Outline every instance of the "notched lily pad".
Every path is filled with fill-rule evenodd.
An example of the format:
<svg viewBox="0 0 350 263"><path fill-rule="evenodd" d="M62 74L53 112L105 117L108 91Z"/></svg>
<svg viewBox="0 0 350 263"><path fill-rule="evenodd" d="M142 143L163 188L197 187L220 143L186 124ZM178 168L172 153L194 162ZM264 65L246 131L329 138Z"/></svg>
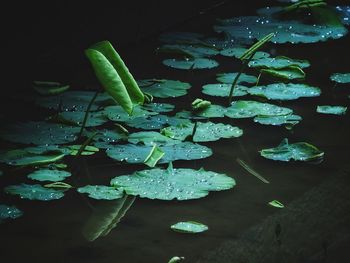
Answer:
<svg viewBox="0 0 350 263"><path fill-rule="evenodd" d="M188 70L191 69L209 69L217 67L219 64L218 62L212 59L202 58L196 58L192 59L182 59L184 60L176 59L169 59L163 60L163 64L172 68Z"/></svg>
<svg viewBox="0 0 350 263"><path fill-rule="evenodd" d="M100 185L87 185L83 187L80 187L76 190L80 193L86 193L91 198L99 200L113 200L122 198L124 195L123 191L121 188L120 190L115 188L115 187Z"/></svg>
<svg viewBox="0 0 350 263"><path fill-rule="evenodd" d="M317 106L317 107L316 111L319 113L326 114L341 115L345 115L347 110L347 107L343 106L337 106L324 105L320 106Z"/></svg>
<svg viewBox="0 0 350 263"><path fill-rule="evenodd" d="M71 176L71 173L67 171L58 170L46 169L40 169L29 174L27 177L33 180L41 181L45 181L56 182L65 180L66 178Z"/></svg>
<svg viewBox="0 0 350 263"><path fill-rule="evenodd" d="M319 150L314 146L310 144L305 142L301 142L289 144L288 139L284 139L278 146L274 148L264 149L260 151L261 156L268 159L282 161L288 161L292 160L301 161L310 161L323 160L324 152Z"/></svg>
<svg viewBox="0 0 350 263"><path fill-rule="evenodd" d="M150 94L155 97L159 98L163 98L176 97L183 96L187 94L187 90L192 87L189 83L176 80L156 79L147 79L138 81L139 85L143 91Z"/></svg>
<svg viewBox="0 0 350 263"><path fill-rule="evenodd" d="M208 226L205 225L201 223L193 221L188 221L184 222L179 222L173 225L171 225L171 229L174 231L182 233L200 233L208 230L209 229Z"/></svg>
<svg viewBox="0 0 350 263"><path fill-rule="evenodd" d="M20 185L13 185L5 187L5 192L9 194L16 195L18 195L23 199L35 200L46 201L54 200L62 198L64 195L63 191L55 190L50 188L46 188L42 186L37 184L33 185L26 184L22 184Z"/></svg>
<svg viewBox="0 0 350 263"><path fill-rule="evenodd" d="M107 117L112 121L121 122L127 122L139 117L144 117L149 116L156 115L158 114L157 112L153 112L143 109L138 105L134 105L133 111L131 115L124 111L122 107L118 105L114 106L109 106L104 109L104 112Z"/></svg>
<svg viewBox="0 0 350 263"><path fill-rule="evenodd" d="M188 169L155 169L138 171L131 175L118 176L111 180L111 185L117 187L122 187L128 195L134 195L143 198L166 200L178 199L179 200L186 200L202 198L208 195L210 191L216 191L227 190L235 186L235 180L224 174L208 171L202 169L198 170Z"/></svg>

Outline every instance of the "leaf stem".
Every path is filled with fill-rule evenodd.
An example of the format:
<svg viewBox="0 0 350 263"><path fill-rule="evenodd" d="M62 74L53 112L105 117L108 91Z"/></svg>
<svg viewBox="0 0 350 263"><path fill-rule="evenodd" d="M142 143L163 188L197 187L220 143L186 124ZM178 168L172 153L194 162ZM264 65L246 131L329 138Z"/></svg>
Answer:
<svg viewBox="0 0 350 263"><path fill-rule="evenodd" d="M90 101L85 113L83 121L81 127L78 137L79 138L81 137L84 129L86 125L87 119L88 121L88 116L93 103L94 103L94 102L98 95L99 91L96 91L94 95Z"/></svg>

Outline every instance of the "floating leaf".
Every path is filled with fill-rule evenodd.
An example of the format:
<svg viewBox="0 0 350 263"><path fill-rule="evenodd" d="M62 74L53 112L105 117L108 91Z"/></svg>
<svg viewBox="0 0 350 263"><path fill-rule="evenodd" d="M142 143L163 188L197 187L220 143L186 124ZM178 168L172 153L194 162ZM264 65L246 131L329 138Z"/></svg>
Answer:
<svg viewBox="0 0 350 263"><path fill-rule="evenodd" d="M180 141L171 139L157 132L149 131L141 131L143 132L138 132L130 134L128 138L128 142L135 144L142 143L145 145L152 145L156 144L161 145L170 145L180 143Z"/></svg>
<svg viewBox="0 0 350 263"><path fill-rule="evenodd" d="M228 97L232 86L232 84L207 84L202 87L203 88L202 92L205 94L212 96ZM233 92L233 96L235 97L244 96L248 94L247 89L248 91L248 88L244 86L238 85L236 85Z"/></svg>
<svg viewBox="0 0 350 263"><path fill-rule="evenodd" d="M5 187L5 192L14 195L19 195L21 198L26 199L33 200L48 201L62 198L65 194L61 191L55 190L54 189L46 188L42 186L37 184L33 185L26 184L23 184L19 185L13 185Z"/></svg>
<svg viewBox="0 0 350 263"><path fill-rule="evenodd" d="M146 117L138 117L126 122L127 125L131 127L138 128L145 130L158 130L164 127L171 125L175 125L184 124L189 122L189 120L183 119L177 117L173 117L159 114L161 115L159 115Z"/></svg>
<svg viewBox="0 0 350 263"><path fill-rule="evenodd" d="M166 44L168 45L164 45L157 49L158 52L171 53L173 53L183 55L187 57L194 58L210 57L216 55L220 52L218 50L207 46L195 45L175 44Z"/></svg>
<svg viewBox="0 0 350 263"><path fill-rule="evenodd" d="M226 48L221 51L220 52L221 55L230 57L234 57L238 59L247 51L247 49L242 47L235 47L233 48ZM258 51L254 54L254 59L257 59L266 58L270 56L270 54L266 52Z"/></svg>
<svg viewBox="0 0 350 263"><path fill-rule="evenodd" d="M319 113L327 114L342 115L346 114L347 108L348 107L342 106L335 106L323 105L321 106L317 106L316 112L317 111Z"/></svg>
<svg viewBox="0 0 350 263"><path fill-rule="evenodd" d="M277 69L272 69L264 68L259 71L263 74L269 75L275 78L281 79L286 81L291 80L303 80L305 77L305 73L299 66L295 66L294 65L286 67Z"/></svg>
<svg viewBox="0 0 350 263"><path fill-rule="evenodd" d="M289 161L293 159L297 161L305 161L322 160L324 153L311 144L305 142L301 142L290 144L288 143L288 139L284 139L278 146L274 148L264 149L260 151L261 156L265 158L274 160L283 161Z"/></svg>
<svg viewBox="0 0 350 263"><path fill-rule="evenodd" d="M191 104L192 110L197 111L202 111L208 108L209 106L210 108L211 102L206 100L205 100L197 98L197 99L194 100Z"/></svg>
<svg viewBox="0 0 350 263"><path fill-rule="evenodd" d="M176 80L167 80L163 79L159 80L155 79L144 79L146 80L142 80L138 81L139 84L143 91L150 94L155 97L159 98L163 98L176 97L183 96L187 94L187 90L192 86L189 83Z"/></svg>
<svg viewBox="0 0 350 263"><path fill-rule="evenodd" d="M63 112L59 113L56 119L64 123L70 124L78 126L81 126L86 112L76 111L72 111L74 112ZM105 116L103 111L99 111L101 112L90 112L88 113L87 122L85 123L85 127L93 127L102 125L108 121L108 120Z"/></svg>
<svg viewBox="0 0 350 263"><path fill-rule="evenodd" d="M157 163L164 155L165 154L164 151L155 144L152 148L150 152L146 158L145 157L144 164L145 164L150 167L153 168Z"/></svg>
<svg viewBox="0 0 350 263"><path fill-rule="evenodd" d="M37 170L29 174L27 177L33 180L44 181L49 181L53 182L62 181L66 179L67 177L71 176L71 173L67 171L56 170L48 169L39 169L41 170Z"/></svg>
<svg viewBox="0 0 350 263"><path fill-rule="evenodd" d="M220 123L216 123L208 122L204 123L200 122L197 122L197 126L194 134L192 138L194 142L200 142L215 141L221 138L231 138L240 137L243 133L243 131L237 127ZM184 125L167 127L162 130L162 133L165 134L171 138L178 140L184 140L192 135L194 127L193 123Z"/></svg>
<svg viewBox="0 0 350 263"><path fill-rule="evenodd" d="M161 113L170 112L174 110L175 106L171 104L165 103L148 103L143 105L142 108L148 111Z"/></svg>
<svg viewBox="0 0 350 263"><path fill-rule="evenodd" d="M84 151L81 151L80 155L92 155L98 152L99 150L98 148L90 145L86 145L83 150ZM70 150L70 155L74 155L73 156L77 155L79 151L82 146L83 145L70 145L65 147Z"/></svg>
<svg viewBox="0 0 350 263"><path fill-rule="evenodd" d="M139 171L136 172L131 175L118 176L111 180L111 185L117 187L122 187L127 194L138 196L142 198L169 200L175 199L182 200L196 199L204 197L208 195L210 191L218 191L225 190L235 187L235 180L226 175L200 169L201 170L183 169L167 169L167 170L163 169L155 169Z"/></svg>
<svg viewBox="0 0 350 263"><path fill-rule="evenodd" d="M273 200L274 201L270 201L268 204L271 206L278 208L284 208L284 205L282 203L277 200Z"/></svg>
<svg viewBox="0 0 350 263"><path fill-rule="evenodd" d="M217 67L219 64L215 60L204 58L196 58L194 59L186 59L182 60L178 59L169 59L163 60L163 64L170 67L178 69L183 69L187 70L192 69L209 69Z"/></svg>
<svg viewBox="0 0 350 263"><path fill-rule="evenodd" d="M73 186L64 182L52 182L54 183L45 184L44 187L49 188L65 189L69 189L73 188Z"/></svg>
<svg viewBox="0 0 350 263"><path fill-rule="evenodd" d="M44 97L40 97L36 99L36 104L46 108L63 111L76 111L85 112L89 104L95 93L91 91L69 91L64 93L57 96ZM107 104L111 104L112 98L108 95L104 93L100 93L96 98L91 107L90 111L95 111Z"/></svg>
<svg viewBox="0 0 350 263"><path fill-rule="evenodd" d="M110 186L98 185L85 185L87 186L77 188L78 193L86 193L91 198L99 200L113 200L118 199L123 197L123 190L119 190L115 188Z"/></svg>
<svg viewBox="0 0 350 263"><path fill-rule="evenodd" d="M184 233L200 233L208 230L208 226L205 225L201 223L193 221L187 221L185 222L179 222L173 225L171 225L171 229L177 232Z"/></svg>
<svg viewBox="0 0 350 263"><path fill-rule="evenodd" d="M22 122L20 123L16 123L3 126L0 132L0 138L9 141L18 143L29 144L34 144L38 145L43 144L63 144L75 141L77 138L76 134L79 132L79 128L77 127L68 126L57 124L42 122Z"/></svg>
<svg viewBox="0 0 350 263"><path fill-rule="evenodd" d="M257 122L264 125L270 125L277 126L284 125L289 129L293 127L295 125L299 123L302 119L299 115L289 114L288 115L272 116L257 116L254 118L254 122Z"/></svg>
<svg viewBox="0 0 350 263"><path fill-rule="evenodd" d="M188 142L181 142L176 144L170 145L162 145L160 149L164 152L164 156L159 160L159 163L168 163L177 160L190 160L201 159L206 158L212 155L211 149L205 146ZM143 163L149 154L152 149L152 145L141 145L128 144L124 145L120 145L110 146L106 151L106 153L109 157L118 161L125 161L129 163Z"/></svg>
<svg viewBox="0 0 350 263"><path fill-rule="evenodd" d="M127 135L124 133L116 129L115 130L111 130L103 129L104 130L99 130L97 134L94 136L92 140L96 142L104 142L113 143L127 139ZM89 132L85 132L86 136L89 137L94 133Z"/></svg>
<svg viewBox="0 0 350 263"><path fill-rule="evenodd" d="M62 85L62 84L58 82L44 81L34 81L33 86L33 87L39 94L44 95L56 95L62 93L70 88L70 86L68 85Z"/></svg>
<svg viewBox="0 0 350 263"><path fill-rule="evenodd" d="M215 118L224 117L227 111L225 107L218 105L214 105L212 104L207 108L199 112L196 112L196 117L209 118ZM192 116L188 116L188 118L190 117ZM187 116L182 116L185 117Z"/></svg>
<svg viewBox="0 0 350 263"><path fill-rule="evenodd" d="M51 151L45 151L41 153L34 153L28 150L28 148L23 148L25 149L21 149L11 150L0 154L0 162L7 163L5 164L16 166L39 165L50 163L61 160L66 154L59 150Z"/></svg>
<svg viewBox="0 0 350 263"><path fill-rule="evenodd" d="M335 73L330 76L330 78L331 80L336 82L339 83L350 83L350 73Z"/></svg>
<svg viewBox="0 0 350 263"><path fill-rule="evenodd" d="M23 212L14 206L11 206L0 204L0 222L1 224L3 220L10 219L15 219L22 216L23 214Z"/></svg>
<svg viewBox="0 0 350 263"><path fill-rule="evenodd" d="M168 262L169 263L176 263L181 261L185 259L185 257L181 257L175 256L171 258Z"/></svg>
<svg viewBox="0 0 350 263"><path fill-rule="evenodd" d="M248 93L252 95L262 96L268 99L275 100L292 100L297 99L301 97L313 97L320 96L321 92L320 88L310 86L305 84L301 84L289 83L288 84L282 83L275 83L270 85L262 86L256 86L248 89Z"/></svg>
<svg viewBox="0 0 350 263"><path fill-rule="evenodd" d="M247 118L254 117L260 115L268 116L272 116L287 115L292 113L292 110L288 108L276 106L276 105L254 101L246 101L241 100L237 101L234 101L231 105L230 107L226 108L227 110L225 114L227 117L232 118Z"/></svg>
<svg viewBox="0 0 350 263"><path fill-rule="evenodd" d="M285 68L291 66L297 66L301 68L305 68L310 66L310 63L306 60L302 60L292 59L284 56L280 56L273 58L267 57L269 58L263 58L257 59L254 55L254 60L251 60L248 64L249 67L257 68L261 68L278 69Z"/></svg>
<svg viewBox="0 0 350 263"><path fill-rule="evenodd" d="M233 82L238 73L220 73L215 76L217 76L216 80L222 83L228 84L232 85ZM242 73L240 76L238 81L237 84L242 83L255 83L257 82L257 78L255 76L244 74L246 73Z"/></svg>
<svg viewBox="0 0 350 263"><path fill-rule="evenodd" d="M109 41L103 41L95 44L85 51L86 56L88 57L94 69L96 75L99 80L108 93L110 94L127 113L131 114L133 110L133 104L143 104L144 100L144 96L137 84L137 83L119 55L115 50Z"/></svg>
<svg viewBox="0 0 350 263"><path fill-rule="evenodd" d="M155 112L148 111L137 106L134 107L132 116L131 116L124 111L121 106L117 105L118 106L109 106L104 109L104 111L109 120L120 122L125 122L133 120L135 118L140 117L144 117L158 114L159 113Z"/></svg>

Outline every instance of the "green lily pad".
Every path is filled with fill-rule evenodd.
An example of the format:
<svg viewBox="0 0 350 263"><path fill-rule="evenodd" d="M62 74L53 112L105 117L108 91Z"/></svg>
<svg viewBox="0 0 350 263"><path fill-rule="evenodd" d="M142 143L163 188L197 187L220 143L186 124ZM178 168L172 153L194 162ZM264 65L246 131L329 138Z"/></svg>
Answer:
<svg viewBox="0 0 350 263"><path fill-rule="evenodd" d="M21 198L25 199L34 200L47 201L54 200L62 198L64 195L63 191L55 190L50 188L46 188L42 186L37 184L33 185L26 184L23 184L19 185L13 185L5 187L5 192L9 194L15 195L19 195Z"/></svg>
<svg viewBox="0 0 350 263"><path fill-rule="evenodd" d="M125 140L127 140L127 135L124 133L116 129L115 130L111 130L103 129L104 130L99 130L97 134L94 136L92 140L95 142L102 142L113 143ZM94 133L85 131L84 134L85 135L88 137L89 137Z"/></svg>
<svg viewBox="0 0 350 263"><path fill-rule="evenodd" d="M163 115L159 114L160 115L146 117L146 118L142 117L136 118L130 121L126 122L127 125L131 127L138 128L145 130L158 130L167 126L171 125L175 125L184 124L189 122L189 120L182 119L180 118Z"/></svg>
<svg viewBox="0 0 350 263"><path fill-rule="evenodd" d="M227 124L207 122L203 123L201 122L197 122L196 130L192 138L194 142L202 142L215 141L221 138L233 138L240 137L243 133L243 131L237 127L232 126ZM192 135L195 124L193 122L188 124L168 127L163 129L162 133L169 137L173 139L180 140L184 140Z"/></svg>
<svg viewBox="0 0 350 263"><path fill-rule="evenodd" d="M257 122L264 125L270 125L277 126L284 125L288 128L292 128L295 125L299 123L302 119L303 118L298 115L290 114L289 115L271 116L257 116L254 118L254 122Z"/></svg>
<svg viewBox="0 0 350 263"><path fill-rule="evenodd" d="M201 159L206 158L212 155L211 149L205 146L188 142L181 142L176 144L170 145L165 145L159 146L164 153L164 155L159 161L159 163L168 163L177 160L190 160ZM141 145L128 144L124 145L119 145L111 146L107 148L106 153L109 157L118 161L124 161L128 163L143 163L146 159L153 147L152 145Z"/></svg>
<svg viewBox="0 0 350 263"><path fill-rule="evenodd" d="M222 84L207 84L202 87L203 88L202 92L205 94L212 96L228 97L231 89L232 84L226 84L220 83ZM238 85L236 85L233 91L233 96L235 97L244 96L248 94L247 89L248 91L248 88L244 86Z"/></svg>
<svg viewBox="0 0 350 263"><path fill-rule="evenodd" d="M228 110L224 107L220 105L211 104L209 107L199 112L196 112L196 116L198 116L204 118L217 118L224 117L227 111Z"/></svg>
<svg viewBox="0 0 350 263"><path fill-rule="evenodd" d="M284 208L284 205L280 202L277 200L272 200L274 201L270 201L268 204L273 207L280 208Z"/></svg>
<svg viewBox="0 0 350 263"><path fill-rule="evenodd" d="M301 80L305 79L305 73L300 67L292 65L284 68L276 69L272 69L264 68L259 71L263 74L269 75L275 78L280 79L284 81L295 80Z"/></svg>
<svg viewBox="0 0 350 263"><path fill-rule="evenodd" d="M129 143L137 144L141 143L145 145L151 145L153 146L154 144L161 145L171 145L176 144L182 142L180 141L171 139L157 132L151 131L141 131L143 132L138 132L130 134L128 138Z"/></svg>
<svg viewBox="0 0 350 263"><path fill-rule="evenodd" d="M148 111L161 113L170 112L174 110L175 106L171 104L165 103L148 103L143 105L142 108Z"/></svg>
<svg viewBox="0 0 350 263"><path fill-rule="evenodd" d="M176 80L172 80L160 79L161 80L153 79L147 79L138 81L139 85L143 91L150 94L155 97L159 98L163 98L176 97L183 96L187 94L187 90L192 87L189 83Z"/></svg>
<svg viewBox="0 0 350 263"><path fill-rule="evenodd" d="M75 156L79 153L79 154L83 156L92 155L98 152L99 152L99 148L98 148L94 146L88 145L84 146L84 149L80 154L79 151L81 149L82 145L70 145L65 147L71 152L68 154Z"/></svg>
<svg viewBox="0 0 350 263"><path fill-rule="evenodd" d="M3 220L10 219L15 219L22 216L23 214L23 212L14 206L11 206L0 204L0 224Z"/></svg>
<svg viewBox="0 0 350 263"><path fill-rule="evenodd" d="M189 70L190 69L209 69L217 67L220 64L216 61L211 59L203 58L196 58L192 59L182 59L184 60L176 59L169 59L163 60L163 64L172 68Z"/></svg>
<svg viewBox="0 0 350 263"><path fill-rule="evenodd" d="M153 168L164 155L165 154L164 151L155 144L152 148L150 152L146 158L145 157L144 164L145 164L150 167Z"/></svg>
<svg viewBox="0 0 350 263"><path fill-rule="evenodd" d="M248 89L249 94L258 96L262 96L270 100L293 100L297 99L301 97L313 97L320 96L321 92L320 88L310 86L305 84L301 84L289 83L288 84L282 83L275 83L270 85L262 86L256 86Z"/></svg>
<svg viewBox="0 0 350 263"><path fill-rule="evenodd" d="M177 232L184 233L200 233L208 230L209 229L208 226L205 225L201 223L192 221L188 221L184 222L179 222L170 226L171 229Z"/></svg>
<svg viewBox="0 0 350 263"><path fill-rule="evenodd" d="M232 118L249 118L254 117L259 115L270 116L274 116L287 115L292 113L293 111L292 110L288 108L282 107L267 103L263 103L255 101L246 101L241 100L237 101L234 101L231 105L230 107L226 108L227 110L225 114L227 117Z"/></svg>
<svg viewBox="0 0 350 263"><path fill-rule="evenodd" d="M316 112L317 111L319 113L327 114L342 115L346 114L347 108L348 107L341 106L337 106L323 105L321 106L317 106Z"/></svg>
<svg viewBox="0 0 350 263"><path fill-rule="evenodd" d="M118 122L125 122L133 120L135 118L140 117L144 117L158 114L157 112L153 112L142 109L139 105L135 105L133 109L134 109L131 115L124 111L122 107L118 105L114 106L109 106L104 109L105 114L110 120Z"/></svg>
<svg viewBox="0 0 350 263"><path fill-rule="evenodd" d="M350 83L350 73L335 73L331 75L330 78L332 81L336 81L335 82L344 84L345 83Z"/></svg>
<svg viewBox="0 0 350 263"><path fill-rule="evenodd" d="M248 49L241 47L235 47L233 48L226 48L220 51L220 54L224 56L233 57L237 58L238 60L247 50ZM268 58L270 55L269 53L261 51L257 51L254 55L254 59Z"/></svg>
<svg viewBox="0 0 350 263"><path fill-rule="evenodd" d="M85 112L89 104L95 93L91 91L68 91L56 96L44 97L40 97L36 99L36 104L37 104L43 107L56 110L60 109L62 111L78 111ZM95 111L101 108L106 105L115 104L113 100L109 95L105 93L100 93L97 97L91 107L90 111Z"/></svg>
<svg viewBox="0 0 350 263"><path fill-rule="evenodd" d="M49 151L45 151L41 153L33 153L32 151L28 150L30 148L23 148L25 149L21 149L11 150L0 154L0 162L7 163L5 164L16 166L39 165L50 163L61 160L66 154L59 150Z"/></svg>
<svg viewBox="0 0 350 263"><path fill-rule="evenodd" d="M44 81L34 81L33 86L33 87L39 94L44 95L55 95L60 94L64 92L70 88L70 86L68 85L62 85L62 84L58 82Z"/></svg>
<svg viewBox="0 0 350 263"><path fill-rule="evenodd" d="M72 142L76 140L77 138L76 134L79 133L80 128L78 127L67 126L59 124L48 123L44 122L24 122L20 123L17 123L6 125L1 128L0 134L0 138L9 141L18 143L29 144L34 144L38 145L43 144L63 144Z"/></svg>
<svg viewBox="0 0 350 263"><path fill-rule="evenodd" d="M77 188L78 193L86 193L91 198L99 200L113 200L123 198L124 194L122 189L120 190L110 186L98 185L85 185L87 186Z"/></svg>
<svg viewBox="0 0 350 263"><path fill-rule="evenodd" d="M157 49L158 52L171 53L173 53L183 55L187 57L194 58L210 57L216 55L220 52L218 50L210 47L198 45L194 45L176 44L166 44Z"/></svg>
<svg viewBox="0 0 350 263"><path fill-rule="evenodd" d="M168 262L169 263L177 263L181 261L185 260L185 257L183 257L175 256L171 258Z"/></svg>
<svg viewBox="0 0 350 263"><path fill-rule="evenodd" d="M29 178L33 180L44 181L56 182L65 180L67 177L71 176L71 173L67 171L58 170L46 169L42 169L35 171L27 176Z"/></svg>
<svg viewBox="0 0 350 263"><path fill-rule="evenodd" d="M322 160L324 153L311 144L305 142L301 142L289 144L288 139L284 139L278 146L274 148L264 149L260 151L261 156L268 159L282 161L289 161L292 159L298 161L305 161Z"/></svg>
<svg viewBox="0 0 350 263"><path fill-rule="evenodd" d="M208 195L210 191L218 191L232 189L235 185L235 180L227 175L201 169L200 170L186 169L171 169L155 169L139 171L136 172L131 175L118 176L111 180L111 185L117 187L122 187L127 194L132 195L139 196L143 198L166 200L178 199L179 200L186 200L202 198Z"/></svg>
<svg viewBox="0 0 350 263"><path fill-rule="evenodd" d="M78 126L81 126L86 113L87 112L76 111L72 111L74 112L62 112L58 115L57 119L63 122L64 123L70 124ZM108 120L105 116L103 111L99 111L101 112L89 112L87 122L85 123L85 127L93 127L102 125L108 121Z"/></svg>
<svg viewBox="0 0 350 263"><path fill-rule="evenodd" d="M301 68L305 68L310 66L310 65L309 61L305 60L301 60L293 59L283 56L277 56L279 57L271 58L262 58L258 59L254 58L254 60L250 61L248 65L250 67L256 68L260 68L279 69L284 68L294 65L292 66L297 66Z"/></svg>
<svg viewBox="0 0 350 263"><path fill-rule="evenodd" d="M238 73L220 73L216 75L216 80L222 83L228 84L232 84L234 80ZM240 76L238 81L237 84L242 83L255 83L257 82L257 78L255 76L244 74L246 73L242 73Z"/></svg>

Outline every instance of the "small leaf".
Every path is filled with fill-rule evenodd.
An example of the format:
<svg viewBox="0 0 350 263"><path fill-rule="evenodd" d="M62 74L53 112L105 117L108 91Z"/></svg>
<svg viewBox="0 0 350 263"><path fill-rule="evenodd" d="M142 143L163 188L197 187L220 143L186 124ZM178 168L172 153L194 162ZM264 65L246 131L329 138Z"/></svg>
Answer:
<svg viewBox="0 0 350 263"><path fill-rule="evenodd" d="M181 261L185 259L185 257L181 257L175 256L171 258L168 262L169 263L176 263Z"/></svg>
<svg viewBox="0 0 350 263"><path fill-rule="evenodd" d="M188 221L186 222L179 222L173 225L171 225L171 229L177 232L184 233L200 233L208 230L208 227L205 225L201 223L192 221Z"/></svg>
<svg viewBox="0 0 350 263"><path fill-rule="evenodd" d="M3 220L10 219L15 219L22 216L23 214L23 212L14 206L11 206L0 204L0 224Z"/></svg>
<svg viewBox="0 0 350 263"><path fill-rule="evenodd" d="M284 205L282 203L277 200L273 200L274 201L270 201L268 204L271 206L278 208L284 208Z"/></svg>
<svg viewBox="0 0 350 263"><path fill-rule="evenodd" d="M350 83L350 73L335 73L331 75L330 79L335 82L344 84L345 83Z"/></svg>
<svg viewBox="0 0 350 263"><path fill-rule="evenodd" d="M316 112L317 111L319 113L326 114L343 115L345 115L347 110L347 107L343 106L337 106L323 105L321 106L317 106Z"/></svg>
<svg viewBox="0 0 350 263"><path fill-rule="evenodd" d="M145 164L150 167L153 168L157 163L164 155L165 154L164 151L155 144L152 148L149 154L144 161L144 165Z"/></svg>
<svg viewBox="0 0 350 263"><path fill-rule="evenodd" d="M55 170L49 169L41 169L36 171L35 171L27 176L29 178L33 180L44 181L48 181L55 182L64 180L68 177L71 176L71 173L66 171Z"/></svg>
<svg viewBox="0 0 350 263"><path fill-rule="evenodd" d="M272 76L279 79L286 80L301 80L305 79L305 72L298 66L291 65L291 66L286 67L277 69L268 68L264 69L261 69L261 73L264 74Z"/></svg>
<svg viewBox="0 0 350 263"><path fill-rule="evenodd" d="M203 58L197 58L193 59L187 59L183 60L175 59L169 59L163 60L163 64L170 67L178 69L183 69L187 70L194 69L209 69L217 67L220 64L216 61L211 59Z"/></svg>
<svg viewBox="0 0 350 263"><path fill-rule="evenodd" d="M46 188L42 186L37 184L33 185L26 184L23 184L19 185L13 185L5 187L5 192L14 195L19 195L21 198L26 199L33 200L48 201L62 198L65 194L61 191L55 190L54 189Z"/></svg>
<svg viewBox="0 0 350 263"><path fill-rule="evenodd" d="M80 187L76 190L80 193L86 193L91 198L99 200L113 200L118 199L123 197L123 190L119 190L115 188L110 186L98 185L87 185L83 187Z"/></svg>
<svg viewBox="0 0 350 263"><path fill-rule="evenodd" d="M191 105L193 110L199 111L207 109L211 104L211 102L209 101L197 98L197 99L194 100Z"/></svg>

